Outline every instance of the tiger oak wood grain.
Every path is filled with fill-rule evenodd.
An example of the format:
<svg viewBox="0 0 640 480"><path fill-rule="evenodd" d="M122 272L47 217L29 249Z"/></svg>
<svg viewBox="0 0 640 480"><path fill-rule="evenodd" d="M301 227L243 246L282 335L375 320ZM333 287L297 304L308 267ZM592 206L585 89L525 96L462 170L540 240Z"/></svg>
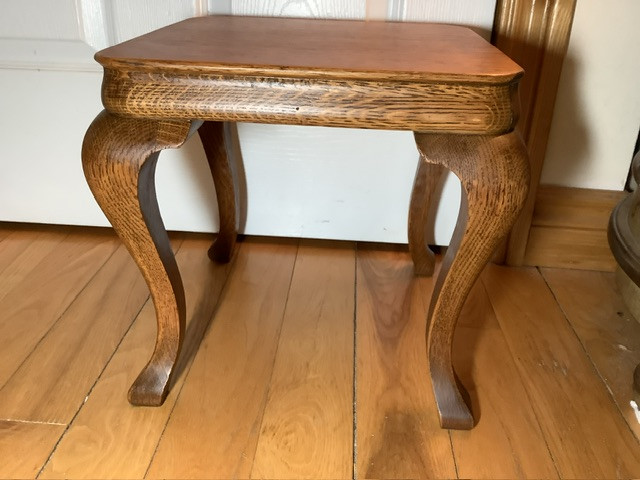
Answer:
<svg viewBox="0 0 640 480"><path fill-rule="evenodd" d="M275 359L279 337L297 250L297 241L279 239L275 241L263 240L244 241L222 296L222 303L198 351L162 437L147 474L151 478L250 478L251 470Z"/></svg>
<svg viewBox="0 0 640 480"><path fill-rule="evenodd" d="M640 476L640 451L639 444L610 397L606 387L601 381L544 280L536 269L528 268L517 269L488 265L482 278L499 322L515 361L555 463L562 478L634 478Z"/></svg>
<svg viewBox="0 0 640 480"><path fill-rule="evenodd" d="M356 478L457 478L449 436L438 424L435 405L432 400L427 366L424 361L426 350L423 340L426 329L424 321L428 307L424 297L433 292L433 278L415 277L410 258L405 251L359 244L357 253L356 300L356 414L355 437L357 448Z"/></svg>
<svg viewBox="0 0 640 480"><path fill-rule="evenodd" d="M251 478L351 478L353 466L353 364L355 244L303 240L299 247L278 345L277 352L251 474Z"/></svg>
<svg viewBox="0 0 640 480"><path fill-rule="evenodd" d="M96 53L96 59L104 68L102 98L106 111L95 120L86 137L83 150L85 170L92 191L143 271L157 306L159 327L156 352L130 392L132 403L154 405L162 403L179 350L184 310L180 278L166 240L153 189L153 172L159 149L179 146L202 121L214 121L203 127L215 144L204 142L214 179L231 176L224 167L221 122L251 122L414 130L423 161L453 170L463 180L470 206L459 219L455 247L450 249L433 304L429 348L434 385L443 427L470 428L474 422L457 389L450 360L451 338L457 315L475 278L516 218L529 180L525 153L518 136L512 133L518 118L517 84L523 72L520 67L470 29L452 25L382 22L324 21L297 19L211 16L189 19ZM418 272L427 273L431 267L426 248L420 226L428 209L429 187L418 182L412 206L410 236ZM231 237L232 188L222 190L224 230L221 238Z"/></svg>
<svg viewBox="0 0 640 480"><path fill-rule="evenodd" d="M149 409L132 407L122 393L135 378L136 371L143 367L152 350L152 346L148 341L155 333L155 315L152 302L147 302L92 390L87 401L82 407L65 434L40 478L143 478L188 372L193 356L221 298L221 292L233 267L233 263L218 265L206 261L206 250L209 240L201 237L195 238L188 236L178 246L176 260L184 275L185 296L189 301L187 305L185 341L181 358L182 370L164 404L158 408Z"/></svg>
<svg viewBox="0 0 640 480"><path fill-rule="evenodd" d="M102 95L106 110L128 116L274 123L429 131L444 130L465 133L502 133L512 129L517 119L515 89L522 72L516 64L469 29L449 25L212 16L190 19L99 52L95 57L105 68Z"/></svg>
<svg viewBox="0 0 640 480"><path fill-rule="evenodd" d="M149 287L157 313L158 327L155 349L147 365L142 371L129 391L129 400L136 405L159 405L164 401L184 335L185 312L184 293L180 276L164 225L160 216L155 190L154 176L159 150L180 146L194 130L200 126L201 122L161 121L119 118L103 110L96 118L88 130L83 143L82 154L83 167L86 179L98 203L138 265Z"/></svg>
<svg viewBox="0 0 640 480"><path fill-rule="evenodd" d="M467 295L482 270L515 221L526 198L529 178L528 158L521 139L516 131L502 136L490 137L416 133L415 138L423 161L448 168L459 177L462 187L462 199L457 224L436 283L429 312L428 352L432 382L442 428L469 429L473 427L474 420L464 399L465 391L456 379L451 360L452 343L456 322Z"/></svg>

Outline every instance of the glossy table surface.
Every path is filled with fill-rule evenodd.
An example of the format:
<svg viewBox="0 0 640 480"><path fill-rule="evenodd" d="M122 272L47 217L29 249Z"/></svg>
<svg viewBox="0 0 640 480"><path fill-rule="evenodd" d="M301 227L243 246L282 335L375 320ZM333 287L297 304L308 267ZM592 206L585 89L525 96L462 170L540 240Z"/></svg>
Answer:
<svg viewBox="0 0 640 480"><path fill-rule="evenodd" d="M439 80L458 80L505 83L522 74L522 69L505 55L467 27L449 25L399 22L374 22L277 18L208 16L188 19L101 51L95 57L105 67L121 66L188 70L195 67L200 72L225 72L232 70L248 71L281 76L345 78Z"/></svg>

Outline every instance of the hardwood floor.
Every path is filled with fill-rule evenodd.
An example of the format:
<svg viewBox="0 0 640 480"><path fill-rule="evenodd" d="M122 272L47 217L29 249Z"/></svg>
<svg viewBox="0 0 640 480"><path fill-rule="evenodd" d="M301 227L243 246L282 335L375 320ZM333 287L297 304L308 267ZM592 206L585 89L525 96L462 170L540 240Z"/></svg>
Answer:
<svg viewBox="0 0 640 480"><path fill-rule="evenodd" d="M407 247L304 240L249 238L240 242L233 263L221 266L207 261L208 235L175 234L172 239L187 294L187 337L178 377L162 408L131 407L126 400L127 389L152 352L156 317L143 278L111 230L0 224L0 478L265 478L269 479L532 478L640 478L640 425L630 405L632 370L640 360L640 326L624 309L611 273L554 269L487 267L466 303L455 338L455 361L460 378L468 388L479 424L470 432L440 430L427 372L424 334L433 278L414 278Z"/></svg>

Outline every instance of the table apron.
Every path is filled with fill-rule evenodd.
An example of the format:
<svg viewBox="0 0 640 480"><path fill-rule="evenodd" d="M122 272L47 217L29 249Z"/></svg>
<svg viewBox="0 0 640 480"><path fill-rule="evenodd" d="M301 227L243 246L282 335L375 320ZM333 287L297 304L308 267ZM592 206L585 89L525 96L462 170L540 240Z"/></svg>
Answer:
<svg viewBox="0 0 640 480"><path fill-rule="evenodd" d="M517 80L505 84L449 83L339 79L315 79L159 73L105 69L102 91L103 104L109 112L123 116L156 119L194 119L224 121L326 126L472 134L499 134L511 131L517 121Z"/></svg>

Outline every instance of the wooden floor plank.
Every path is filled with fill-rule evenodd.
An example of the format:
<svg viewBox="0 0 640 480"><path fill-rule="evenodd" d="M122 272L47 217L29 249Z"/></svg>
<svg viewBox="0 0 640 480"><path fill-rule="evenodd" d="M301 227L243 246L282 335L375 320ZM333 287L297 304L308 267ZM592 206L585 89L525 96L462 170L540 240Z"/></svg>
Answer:
<svg viewBox="0 0 640 480"><path fill-rule="evenodd" d="M561 477L572 478L630 478L640 476L640 449L638 443L610 398L605 386L600 380L571 328L539 272L532 268L511 268L489 265L484 272L483 281L522 378Z"/></svg>
<svg viewBox="0 0 640 480"><path fill-rule="evenodd" d="M479 281L471 291L460 317L454 339L454 365L458 376L469 392L472 403L472 410L477 423L472 431L450 431L459 478L509 479L518 478L558 478L557 472L520 376L483 285Z"/></svg>
<svg viewBox="0 0 640 480"><path fill-rule="evenodd" d="M0 242L1 242L10 235L14 232L14 231L11 225L3 222L0 222Z"/></svg>
<svg viewBox="0 0 640 480"><path fill-rule="evenodd" d="M180 373L163 406L156 408L131 407L126 398L128 389L152 353L155 334L155 313L152 302L148 301L90 394L88 399L71 425L42 474L40 478L143 478L182 385L195 351L215 309L232 264L221 265L211 262L206 255L210 240L201 237L184 239L176 256L179 267L182 272L187 304L187 332L179 366Z"/></svg>
<svg viewBox="0 0 640 480"><path fill-rule="evenodd" d="M439 427L437 412L433 399L427 366L425 341L427 305L423 299L433 290L433 278L414 278L412 265L408 252L358 246L357 257L356 380L356 428L357 450L356 477L364 479L411 478L455 478L456 474L449 434Z"/></svg>
<svg viewBox="0 0 640 480"><path fill-rule="evenodd" d="M305 479L351 479L353 468L353 361L355 246L333 242L303 241L299 248L279 342L276 359L251 476L251 478Z"/></svg>
<svg viewBox="0 0 640 480"><path fill-rule="evenodd" d="M46 333L73 301L78 294L118 247L119 242L112 232L90 232L70 235L35 268L10 290L0 302L0 350L2 354L0 365L0 386L3 386Z"/></svg>
<svg viewBox="0 0 640 480"><path fill-rule="evenodd" d="M11 232L4 240L0 249L0 300L30 272L63 241L69 232L68 229L55 231L47 230L41 231L21 230Z"/></svg>
<svg viewBox="0 0 640 480"><path fill-rule="evenodd" d="M223 294L223 301L199 349L157 450L148 473L148 478L249 478L275 357L278 340L297 249L297 241L259 239L246 241L242 245L233 271Z"/></svg>
<svg viewBox="0 0 640 480"><path fill-rule="evenodd" d="M61 425L6 421L0 420L0 478L29 479L35 478L67 426Z"/></svg>
<svg viewBox="0 0 640 480"><path fill-rule="evenodd" d="M626 309L615 282L614 274L602 272L553 269L542 269L542 274L552 290L555 297L600 375L605 382L613 398L636 437L640 439L640 424L630 404L634 397L632 385L633 371L640 362L640 324Z"/></svg>
<svg viewBox="0 0 640 480"><path fill-rule="evenodd" d="M81 406L87 394L149 296L149 291L136 265L122 244L91 280L54 326L0 391L0 418L68 424ZM64 350L56 347L65 344Z"/></svg>

